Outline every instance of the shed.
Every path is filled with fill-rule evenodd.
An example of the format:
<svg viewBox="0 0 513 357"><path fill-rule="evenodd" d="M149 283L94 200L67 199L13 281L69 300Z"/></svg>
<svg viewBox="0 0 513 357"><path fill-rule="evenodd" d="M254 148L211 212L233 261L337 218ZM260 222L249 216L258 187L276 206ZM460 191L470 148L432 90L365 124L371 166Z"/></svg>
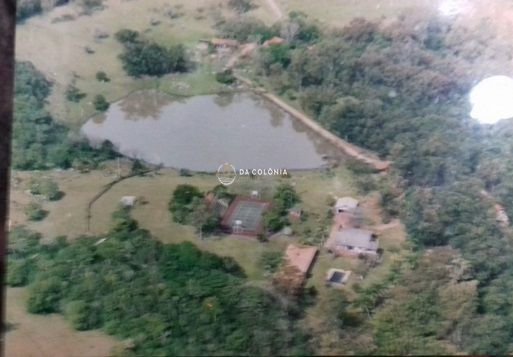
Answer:
<svg viewBox="0 0 513 357"><path fill-rule="evenodd" d="M353 213L359 205L359 201L357 199L350 197L343 197L337 199L334 209L335 209L335 214L346 212Z"/></svg>
<svg viewBox="0 0 513 357"><path fill-rule="evenodd" d="M317 253L317 247L303 247L297 246L293 244L289 244L286 249L284 259L288 265L296 267L302 274L306 275L309 271L311 267Z"/></svg>
<svg viewBox="0 0 513 357"><path fill-rule="evenodd" d="M134 196L123 196L120 201L121 204L126 207L130 207L134 206L137 200L138 199Z"/></svg>

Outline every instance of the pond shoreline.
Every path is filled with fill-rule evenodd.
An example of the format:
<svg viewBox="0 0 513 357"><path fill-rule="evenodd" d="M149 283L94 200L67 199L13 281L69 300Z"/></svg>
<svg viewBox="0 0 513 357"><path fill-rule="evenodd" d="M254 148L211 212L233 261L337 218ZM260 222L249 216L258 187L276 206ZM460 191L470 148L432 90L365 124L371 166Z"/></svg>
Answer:
<svg viewBox="0 0 513 357"><path fill-rule="evenodd" d="M81 133L94 147L106 141L110 141L117 152L128 158L137 159L153 165L161 165L166 168L185 169L192 172L215 172L218 165L227 162L239 169L285 169L289 171L306 170L323 170L333 165L341 156L338 149L308 127L295 120L289 113L268 100L241 86L236 89L221 94L198 96L173 96L164 91L156 89L134 91L123 100L113 103L107 112L94 115L82 126Z"/></svg>
<svg viewBox="0 0 513 357"><path fill-rule="evenodd" d="M304 124L311 130L316 133L336 147L340 149L347 155L355 159L371 166L379 171L386 171L390 166L390 161L381 160L364 152L364 150L340 138L324 128L316 121L293 107L275 95L260 87L255 87L252 81L236 73L235 76L239 81L247 86L255 93L273 103L289 114L294 118L300 121Z"/></svg>

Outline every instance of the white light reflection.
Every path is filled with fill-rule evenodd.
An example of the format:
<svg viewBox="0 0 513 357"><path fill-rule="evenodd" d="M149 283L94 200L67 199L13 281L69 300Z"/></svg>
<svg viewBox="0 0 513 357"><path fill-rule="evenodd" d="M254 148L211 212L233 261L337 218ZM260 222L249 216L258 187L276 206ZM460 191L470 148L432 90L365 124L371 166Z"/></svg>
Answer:
<svg viewBox="0 0 513 357"><path fill-rule="evenodd" d="M493 124L503 119L513 118L513 78L503 75L499 75L486 78L475 85L470 93L470 102L472 105L470 116L482 123L489 124Z"/></svg>

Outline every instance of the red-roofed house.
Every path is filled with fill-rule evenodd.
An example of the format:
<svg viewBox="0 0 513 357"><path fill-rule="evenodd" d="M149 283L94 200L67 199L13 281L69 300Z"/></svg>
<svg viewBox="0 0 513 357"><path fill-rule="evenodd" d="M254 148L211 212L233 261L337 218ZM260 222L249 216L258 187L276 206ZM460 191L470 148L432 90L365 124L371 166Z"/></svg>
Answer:
<svg viewBox="0 0 513 357"><path fill-rule="evenodd" d="M291 244L289 244L286 249L284 259L287 265L292 266L298 269L303 275L307 275L317 254L317 248L309 246L310 247L301 247Z"/></svg>

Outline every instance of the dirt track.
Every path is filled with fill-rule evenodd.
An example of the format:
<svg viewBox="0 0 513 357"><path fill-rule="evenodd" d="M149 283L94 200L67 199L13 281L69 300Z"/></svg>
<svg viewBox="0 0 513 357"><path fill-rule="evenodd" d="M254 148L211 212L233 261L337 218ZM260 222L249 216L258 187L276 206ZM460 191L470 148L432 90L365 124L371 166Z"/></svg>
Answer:
<svg viewBox="0 0 513 357"><path fill-rule="evenodd" d="M241 82L248 86L261 96L273 102L295 118L299 120L306 125L312 130L332 144L343 151L347 155L357 160L367 164L379 171L384 171L388 169L390 165L389 161L381 160L374 155L342 139L325 129L314 120L285 102L273 94L268 92L262 88L255 88L252 82L248 79L237 74L236 73L236 78Z"/></svg>

